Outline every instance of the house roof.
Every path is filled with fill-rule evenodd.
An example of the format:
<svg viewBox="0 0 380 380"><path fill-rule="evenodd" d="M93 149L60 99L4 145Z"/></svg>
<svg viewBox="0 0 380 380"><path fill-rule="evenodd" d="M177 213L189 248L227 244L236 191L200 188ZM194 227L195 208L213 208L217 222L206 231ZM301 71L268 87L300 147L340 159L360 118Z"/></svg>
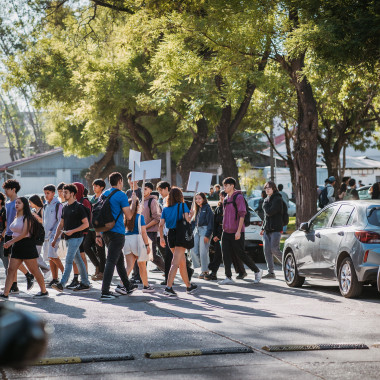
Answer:
<svg viewBox="0 0 380 380"><path fill-rule="evenodd" d="M63 150L62 148L56 148L42 153L36 154L26 158L24 158L4 164L0 166L0 172L8 170L23 164L25 163L29 163L33 161L53 155L64 151Z"/></svg>

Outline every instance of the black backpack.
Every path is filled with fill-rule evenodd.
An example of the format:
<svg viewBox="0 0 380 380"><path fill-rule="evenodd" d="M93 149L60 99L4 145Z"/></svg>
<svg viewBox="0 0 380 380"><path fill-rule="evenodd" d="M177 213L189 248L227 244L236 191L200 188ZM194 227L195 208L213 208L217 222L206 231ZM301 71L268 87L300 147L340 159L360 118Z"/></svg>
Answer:
<svg viewBox="0 0 380 380"><path fill-rule="evenodd" d="M238 210L236 200L239 195L240 195L243 197L245 204L246 209L246 213L244 219L244 226L246 226L246 227L250 225L250 212L248 204L245 198L242 193L238 193L233 196L232 201L233 205L235 209L235 219L239 218L238 217ZM227 200L225 200L225 205L227 204Z"/></svg>
<svg viewBox="0 0 380 380"><path fill-rule="evenodd" d="M318 204L319 208L324 208L327 204L328 206L329 201L327 196L328 192L328 190L326 186L321 192L318 198Z"/></svg>
<svg viewBox="0 0 380 380"><path fill-rule="evenodd" d="M93 206L92 211L92 224L96 232L103 232L111 230L115 225L122 212L121 209L119 214L115 220L113 216L110 201L111 197L117 192L121 190L115 189L107 196L101 195L98 200Z"/></svg>
<svg viewBox="0 0 380 380"><path fill-rule="evenodd" d="M37 227L35 232L34 235L35 242L37 246L43 245L45 238L45 231L42 223L40 223L35 217L35 222ZM41 218L41 209L40 212L38 214Z"/></svg>
<svg viewBox="0 0 380 380"><path fill-rule="evenodd" d="M289 222L288 207L284 200L283 202L282 215L282 219L283 227L287 226Z"/></svg>

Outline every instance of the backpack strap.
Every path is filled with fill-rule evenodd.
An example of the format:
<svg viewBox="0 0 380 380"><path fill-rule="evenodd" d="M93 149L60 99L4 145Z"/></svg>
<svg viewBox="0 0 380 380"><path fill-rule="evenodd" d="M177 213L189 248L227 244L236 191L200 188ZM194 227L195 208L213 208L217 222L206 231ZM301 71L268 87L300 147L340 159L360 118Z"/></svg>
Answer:
<svg viewBox="0 0 380 380"><path fill-rule="evenodd" d="M235 209L235 219L238 219L238 210L236 200L239 194L240 193L236 193L233 197L232 200L234 201L232 202Z"/></svg>
<svg viewBox="0 0 380 380"><path fill-rule="evenodd" d="M150 213L150 218L152 218L152 215L151 204L153 200L153 198L150 198L148 201L148 206Z"/></svg>

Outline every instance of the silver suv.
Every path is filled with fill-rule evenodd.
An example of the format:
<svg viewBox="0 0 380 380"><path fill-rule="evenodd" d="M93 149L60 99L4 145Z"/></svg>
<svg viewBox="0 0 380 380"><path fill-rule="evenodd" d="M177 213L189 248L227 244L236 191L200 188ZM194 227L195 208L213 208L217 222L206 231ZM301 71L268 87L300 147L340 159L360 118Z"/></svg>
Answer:
<svg viewBox="0 0 380 380"><path fill-rule="evenodd" d="M340 291L344 297L351 298L359 296L363 285L368 284L376 285L378 269L380 265L380 200L361 200L359 201L343 201L330 204L318 212L310 221L301 224L299 230L295 231L285 242L283 253L283 266L286 283L293 288L302 286L306 277L329 279L338 279Z"/></svg>

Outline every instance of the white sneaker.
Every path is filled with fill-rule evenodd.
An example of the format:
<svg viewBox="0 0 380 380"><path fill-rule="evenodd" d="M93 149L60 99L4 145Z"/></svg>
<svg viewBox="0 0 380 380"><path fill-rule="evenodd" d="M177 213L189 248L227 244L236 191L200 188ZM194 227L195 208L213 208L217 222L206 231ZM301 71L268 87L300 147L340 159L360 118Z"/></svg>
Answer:
<svg viewBox="0 0 380 380"><path fill-rule="evenodd" d="M236 282L230 278L227 277L223 280L218 282L219 285L224 285L233 284Z"/></svg>
<svg viewBox="0 0 380 380"><path fill-rule="evenodd" d="M261 281L263 273L263 270L260 269L259 272L255 273L255 278L254 283L259 283Z"/></svg>

